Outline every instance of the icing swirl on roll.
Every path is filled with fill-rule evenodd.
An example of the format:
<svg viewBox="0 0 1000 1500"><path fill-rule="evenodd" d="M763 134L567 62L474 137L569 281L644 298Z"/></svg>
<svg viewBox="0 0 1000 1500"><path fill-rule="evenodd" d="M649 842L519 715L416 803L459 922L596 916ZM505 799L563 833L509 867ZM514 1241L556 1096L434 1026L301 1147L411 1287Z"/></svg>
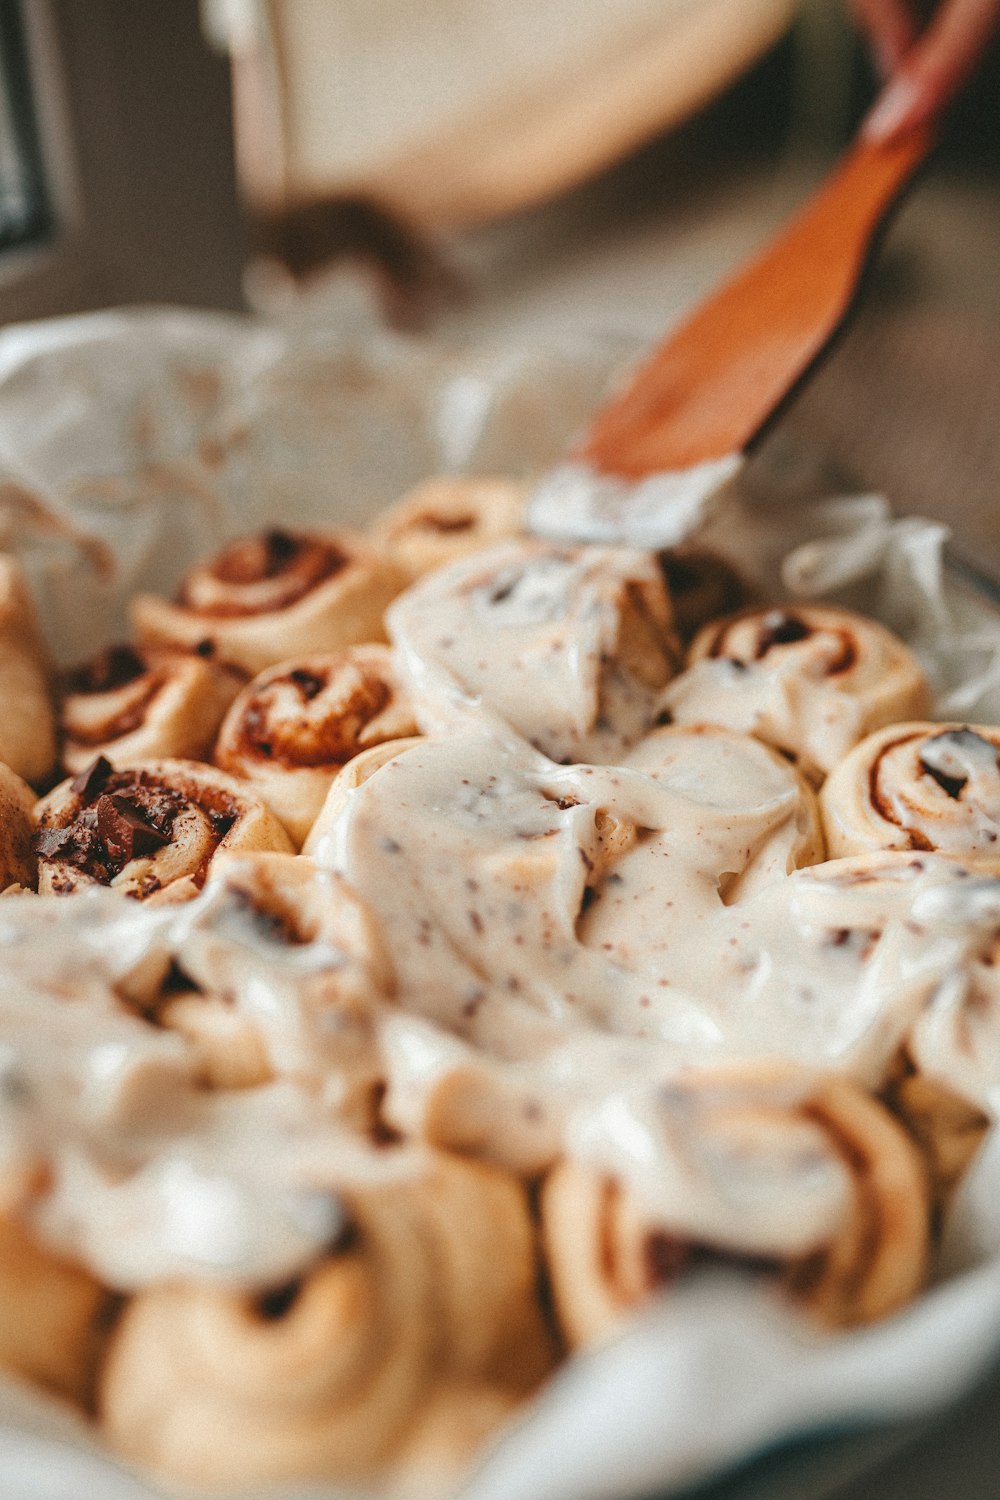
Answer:
<svg viewBox="0 0 1000 1500"><path fill-rule="evenodd" d="M206 656L162 647L121 645L106 649L99 657L67 675L62 690L59 714L62 762L69 774L78 775L98 754L117 764L143 758L207 758L224 714L242 684L242 676Z"/></svg>
<svg viewBox="0 0 1000 1500"><path fill-rule="evenodd" d="M211 643L220 659L252 673L305 652L338 650L355 643L384 639L383 611L407 581L401 570L359 538L342 533L329 535L273 530L235 541L214 558L191 569L183 579L175 603L143 594L132 600L131 619L141 640L197 649Z"/></svg>
<svg viewBox="0 0 1000 1500"><path fill-rule="evenodd" d="M831 857L892 848L941 851L984 859L1000 868L1000 728L934 723L895 723L867 737L833 770L821 792L820 801Z"/></svg>
<svg viewBox="0 0 1000 1500"><path fill-rule="evenodd" d="M659 569L650 554L615 548L574 549L528 540L507 543L441 570L410 588L391 609L387 621L423 730L448 732L472 707L495 714L549 756L560 761L613 762L655 725L658 694L673 672L677 651L669 602Z"/></svg>
<svg viewBox="0 0 1000 1500"><path fill-rule="evenodd" d="M544 1240L561 1325L572 1345L606 1338L636 1304L678 1279L692 1263L709 1255L742 1258L769 1268L818 1321L834 1327L869 1322L890 1314L918 1292L927 1274L930 1196L922 1160L906 1133L881 1105L844 1077L805 1074L774 1066L687 1073L657 1090L642 1091L582 1123L570 1159L551 1173L542 1196ZM611 1174L624 1153L632 1157L627 1186Z"/></svg>
<svg viewBox="0 0 1000 1500"><path fill-rule="evenodd" d="M286 834L270 813L235 780L198 763L175 760L152 761L117 770L100 757L84 773L54 789L35 809L35 849L39 858L39 892L66 895L90 885L107 885L138 900L175 901L191 898L204 883L211 862L219 848L290 849Z"/></svg>
<svg viewBox="0 0 1000 1500"><path fill-rule="evenodd" d="M240 693L223 723L215 749L215 762L224 770L252 784L299 845L303 842L320 809L335 775L345 763L370 746L417 733L413 711L395 673L389 649L375 644L355 647L334 655L313 655L286 662L259 675Z"/></svg>
<svg viewBox="0 0 1000 1500"><path fill-rule="evenodd" d="M754 734L795 760L810 779L818 782L867 733L891 721L913 717L927 708L928 692L922 669L904 644L883 625L847 610L817 605L800 605L778 609L745 611L704 628L691 647L687 669L666 688L661 701L662 710L677 723L716 723Z"/></svg>

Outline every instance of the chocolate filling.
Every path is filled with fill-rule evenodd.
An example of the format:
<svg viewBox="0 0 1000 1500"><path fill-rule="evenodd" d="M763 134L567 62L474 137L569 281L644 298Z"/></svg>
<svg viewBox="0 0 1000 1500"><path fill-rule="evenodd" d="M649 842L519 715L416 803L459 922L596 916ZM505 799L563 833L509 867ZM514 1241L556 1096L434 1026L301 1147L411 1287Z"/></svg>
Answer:
<svg viewBox="0 0 1000 1500"><path fill-rule="evenodd" d="M177 815L189 804L196 801L212 826L218 844L236 821L238 810L229 797L210 788L187 787L184 791L157 783L147 772L128 770L117 772L100 756L70 784L77 799L77 811L66 825L41 827L33 837L33 847L40 858L67 865L104 884L110 884L132 859L150 855L170 842ZM207 861L193 876L201 884L207 872Z"/></svg>

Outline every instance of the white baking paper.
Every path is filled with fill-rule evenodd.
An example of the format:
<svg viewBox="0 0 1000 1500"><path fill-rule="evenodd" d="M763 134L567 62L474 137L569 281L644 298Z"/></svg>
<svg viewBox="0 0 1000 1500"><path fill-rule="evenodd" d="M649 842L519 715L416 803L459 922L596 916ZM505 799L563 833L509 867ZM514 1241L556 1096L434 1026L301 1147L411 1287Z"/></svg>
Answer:
<svg viewBox="0 0 1000 1500"><path fill-rule="evenodd" d="M169 589L189 561L231 535L274 521L357 525L419 478L440 471L540 475L560 458L630 351L609 343L484 350L411 342L377 331L355 306L289 326L167 309L132 310L11 328L0 332L0 548L18 552L29 570L54 658L79 661L124 629L123 603L136 588ZM796 1434L867 1420L918 1417L962 1392L1000 1355L1000 1136L993 1135L959 1194L946 1234L947 1277L903 1314L873 1329L827 1337L809 1330L757 1283L734 1275L695 1280L669 1295L608 1349L568 1363L462 1490L465 1500L601 1500L669 1492ZM932 674L939 716L1000 723L1000 613L949 575L943 565L944 527L912 517L896 518L881 496L836 496L813 457L778 441L744 470L738 489L702 520L698 539L724 553L768 598L825 597L877 614L907 638ZM0 1494L23 1500L147 1500L158 1493L105 1456L90 1430L67 1412L10 1381L0 1383Z"/></svg>

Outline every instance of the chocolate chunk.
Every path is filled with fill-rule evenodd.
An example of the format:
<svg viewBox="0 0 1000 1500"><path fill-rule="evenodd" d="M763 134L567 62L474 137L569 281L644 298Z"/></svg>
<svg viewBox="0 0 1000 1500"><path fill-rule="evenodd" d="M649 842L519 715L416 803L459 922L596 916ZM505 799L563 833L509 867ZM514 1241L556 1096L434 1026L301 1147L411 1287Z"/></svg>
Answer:
<svg viewBox="0 0 1000 1500"><path fill-rule="evenodd" d="M92 802L100 793L106 785L113 772L112 764L101 754L71 781L71 790L85 802Z"/></svg>
<svg viewBox="0 0 1000 1500"><path fill-rule="evenodd" d="M96 803L98 831L109 856L114 863L124 865L134 858L151 854L169 842L169 835L147 820L146 809L141 810L122 795L102 794Z"/></svg>

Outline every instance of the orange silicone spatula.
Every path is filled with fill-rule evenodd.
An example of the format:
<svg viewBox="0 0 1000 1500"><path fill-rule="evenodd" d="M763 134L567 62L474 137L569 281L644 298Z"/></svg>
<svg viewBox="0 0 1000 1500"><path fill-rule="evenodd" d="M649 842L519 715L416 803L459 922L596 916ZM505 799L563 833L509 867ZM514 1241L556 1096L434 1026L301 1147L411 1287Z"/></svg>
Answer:
<svg viewBox="0 0 1000 1500"><path fill-rule="evenodd" d="M732 477L749 450L832 341L851 308L881 227L932 143L932 128L925 125L889 142L874 142L862 135L819 190L765 250L715 292L641 364L624 389L599 412L571 460L544 481L531 503L532 528L551 534L622 540L643 546L670 545L692 523L707 496Z"/></svg>

